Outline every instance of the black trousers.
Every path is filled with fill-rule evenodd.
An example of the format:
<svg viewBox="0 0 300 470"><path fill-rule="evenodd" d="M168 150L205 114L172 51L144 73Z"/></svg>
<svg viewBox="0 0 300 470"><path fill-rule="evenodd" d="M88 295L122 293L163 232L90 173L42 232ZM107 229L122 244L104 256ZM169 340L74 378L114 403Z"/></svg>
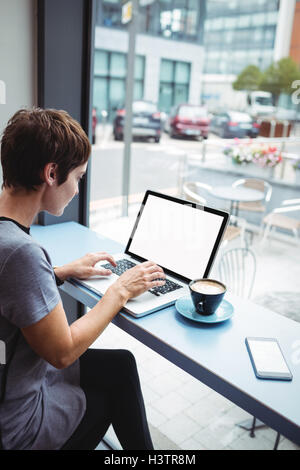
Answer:
<svg viewBox="0 0 300 470"><path fill-rule="evenodd" d="M153 446L147 422L144 403L135 359L131 352L124 350L114 350L88 349L80 358L80 384L86 396L87 406L86 411L79 425L70 438L63 446L62 450L94 450L107 431L108 427L112 424L115 432L124 450L152 450Z"/></svg>

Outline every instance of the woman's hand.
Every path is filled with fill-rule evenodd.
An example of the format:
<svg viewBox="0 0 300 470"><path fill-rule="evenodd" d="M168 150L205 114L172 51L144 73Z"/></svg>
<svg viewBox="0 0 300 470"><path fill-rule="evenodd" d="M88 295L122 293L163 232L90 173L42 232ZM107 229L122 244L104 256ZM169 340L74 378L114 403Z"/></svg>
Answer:
<svg viewBox="0 0 300 470"><path fill-rule="evenodd" d="M70 277L73 277L79 279L86 279L92 276L108 276L112 274L111 270L100 267L94 267L100 261L106 260L114 266L116 266L116 263L112 256L104 252L97 252L95 253L89 253L82 257L72 262L67 264L60 267L55 268L55 273L59 279L63 281Z"/></svg>
<svg viewBox="0 0 300 470"><path fill-rule="evenodd" d="M151 261L147 261L128 270L119 277L109 289L112 290L121 295L125 303L131 298L133 298L156 286L161 286L165 284L165 275L161 267Z"/></svg>

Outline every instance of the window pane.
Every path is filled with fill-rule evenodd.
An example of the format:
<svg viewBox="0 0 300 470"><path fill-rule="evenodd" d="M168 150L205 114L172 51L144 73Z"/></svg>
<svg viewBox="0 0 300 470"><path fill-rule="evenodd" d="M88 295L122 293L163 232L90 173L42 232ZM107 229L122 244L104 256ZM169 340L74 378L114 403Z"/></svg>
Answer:
<svg viewBox="0 0 300 470"><path fill-rule="evenodd" d="M143 99L143 82L141 81L135 81L134 86L134 100L139 100Z"/></svg>
<svg viewBox="0 0 300 470"><path fill-rule="evenodd" d="M240 16L238 23L238 27L248 27L250 24L251 20L251 16L249 15L242 15L244 16Z"/></svg>
<svg viewBox="0 0 300 470"><path fill-rule="evenodd" d="M174 102L175 106L176 104L187 103L188 101L188 86L186 85L175 85Z"/></svg>
<svg viewBox="0 0 300 470"><path fill-rule="evenodd" d="M272 24L276 25L278 20L278 12L276 11L272 12L268 12L266 16L267 24Z"/></svg>
<svg viewBox="0 0 300 470"><path fill-rule="evenodd" d="M166 84L162 84L161 82L160 87L159 106L160 110L168 113L173 105L173 94L172 85Z"/></svg>
<svg viewBox="0 0 300 470"><path fill-rule="evenodd" d="M238 19L238 17L228 17L224 18L224 28L228 29L232 29L236 27Z"/></svg>
<svg viewBox="0 0 300 470"><path fill-rule="evenodd" d="M94 71L95 74L99 75L103 75L107 76L108 74L108 53L104 51L98 51L100 50L96 51L95 52Z"/></svg>
<svg viewBox="0 0 300 470"><path fill-rule="evenodd" d="M126 56L125 54L117 53L111 53L110 74L111 76L116 77L126 77L126 68L127 70L126 61Z"/></svg>
<svg viewBox="0 0 300 470"><path fill-rule="evenodd" d="M107 101L108 95L107 80L104 78L95 78L94 80L93 101L93 106L97 108L97 113L99 116L102 110L106 110L107 112L108 105Z"/></svg>
<svg viewBox="0 0 300 470"><path fill-rule="evenodd" d="M110 84L109 96L110 106L110 112L115 110L119 107L124 105L125 101L125 82L124 80L116 79L111 79Z"/></svg>
<svg viewBox="0 0 300 470"><path fill-rule="evenodd" d="M138 79L143 80L144 78L144 65L145 61L143 56L136 56L135 61L135 79Z"/></svg>
<svg viewBox="0 0 300 470"><path fill-rule="evenodd" d="M172 82L173 80L173 63L172 61L164 60L164 58L161 62L160 75L160 80L163 81L168 82Z"/></svg>
<svg viewBox="0 0 300 470"><path fill-rule="evenodd" d="M265 23L265 13L260 13L252 15L252 24L256 26L264 25Z"/></svg>
<svg viewBox="0 0 300 470"><path fill-rule="evenodd" d="M178 83L188 84L189 82L190 68L190 64L182 62L177 62L175 68L175 82Z"/></svg>

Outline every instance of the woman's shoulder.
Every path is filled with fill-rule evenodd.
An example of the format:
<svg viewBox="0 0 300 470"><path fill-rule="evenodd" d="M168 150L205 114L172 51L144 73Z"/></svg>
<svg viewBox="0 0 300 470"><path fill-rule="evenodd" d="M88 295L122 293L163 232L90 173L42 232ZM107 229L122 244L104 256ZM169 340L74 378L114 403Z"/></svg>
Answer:
<svg viewBox="0 0 300 470"><path fill-rule="evenodd" d="M30 264L38 259L44 259L48 262L50 261L48 256L44 249L29 235L21 230L13 224L5 224L5 230L0 230L0 272L6 263L18 260L18 264L24 262L27 264L29 262Z"/></svg>

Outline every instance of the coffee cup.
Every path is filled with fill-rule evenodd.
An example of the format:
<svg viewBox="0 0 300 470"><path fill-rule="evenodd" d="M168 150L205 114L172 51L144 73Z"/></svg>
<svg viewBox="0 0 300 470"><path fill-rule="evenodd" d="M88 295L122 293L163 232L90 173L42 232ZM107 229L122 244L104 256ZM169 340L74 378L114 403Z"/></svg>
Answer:
<svg viewBox="0 0 300 470"><path fill-rule="evenodd" d="M197 312L202 315L213 315L221 303L226 292L226 286L221 282L213 279L203 278L194 280L189 283L189 287L193 303Z"/></svg>

